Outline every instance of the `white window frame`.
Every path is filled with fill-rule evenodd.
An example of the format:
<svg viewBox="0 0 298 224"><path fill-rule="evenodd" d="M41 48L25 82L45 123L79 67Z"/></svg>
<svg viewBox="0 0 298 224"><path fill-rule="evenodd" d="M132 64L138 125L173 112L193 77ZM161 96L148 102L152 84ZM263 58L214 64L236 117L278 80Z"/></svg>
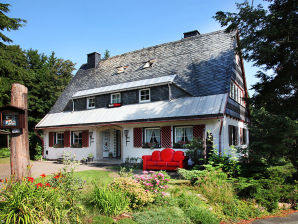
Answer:
<svg viewBox="0 0 298 224"><path fill-rule="evenodd" d="M179 143L177 140L177 128L192 128L192 132L193 130L193 126L178 126L174 127L175 130L174 135L175 133L174 138L174 143ZM192 134L192 139L189 140L189 142L193 140L193 132Z"/></svg>
<svg viewBox="0 0 298 224"><path fill-rule="evenodd" d="M94 109L95 108L95 97L91 97L87 98L87 109ZM89 106L90 100L93 100L94 102L93 103L94 105L93 106Z"/></svg>
<svg viewBox="0 0 298 224"><path fill-rule="evenodd" d="M143 89L139 90L139 103L141 103L150 102L151 100L151 92L150 88L145 88L147 89ZM141 92L143 91L147 91L148 89L149 93L149 99L147 100L141 100L141 96L142 96Z"/></svg>
<svg viewBox="0 0 298 224"><path fill-rule="evenodd" d="M121 93L113 93L115 94L111 94L111 104L117 103L121 103ZM119 102L113 102L113 96L119 96Z"/></svg>
<svg viewBox="0 0 298 224"><path fill-rule="evenodd" d="M160 148L161 144L161 131L159 127L154 127L152 128L144 128L144 143L147 144L145 143L150 143L150 139L147 139L147 132L146 134L147 130L149 130L155 129L159 130L159 137L158 135L159 142L158 143Z"/></svg>
<svg viewBox="0 0 298 224"><path fill-rule="evenodd" d="M82 135L82 131L73 131L72 134L72 145L75 144L81 144L82 145ZM81 137L76 138L76 139L75 138L75 134L77 134L79 137L81 135ZM76 140L77 139L77 141L74 140ZM81 140L81 143L80 142Z"/></svg>
<svg viewBox="0 0 298 224"><path fill-rule="evenodd" d="M59 144L64 145L64 136L64 132L56 132L55 135L56 135L55 138L55 144ZM61 137L59 140L58 135L61 134L63 135L63 136L62 140ZM63 142L58 142L61 141Z"/></svg>

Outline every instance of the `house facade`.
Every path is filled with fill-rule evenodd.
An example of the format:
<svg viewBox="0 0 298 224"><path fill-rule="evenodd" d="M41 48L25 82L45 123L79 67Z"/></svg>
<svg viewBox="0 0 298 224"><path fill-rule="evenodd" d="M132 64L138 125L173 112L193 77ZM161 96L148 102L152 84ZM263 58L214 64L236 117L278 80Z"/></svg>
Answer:
<svg viewBox="0 0 298 224"><path fill-rule="evenodd" d="M106 158L116 158L124 161L128 158L151 154L155 150L171 147L175 150L185 150L184 145L193 139L199 137L205 140L208 133L212 134L214 146L221 152L232 153L231 146L246 147L249 142L247 125L249 121L249 113L244 99L248 97L242 59L235 52L237 41L237 33L227 33L220 31L205 34L201 34L197 31L185 32L183 39L103 59L95 52L87 55L87 62L78 71L50 111L37 125L36 129L42 129L44 133L44 157L48 159L55 159L61 157L64 151L71 151L78 160L85 158L91 153L98 160Z"/></svg>

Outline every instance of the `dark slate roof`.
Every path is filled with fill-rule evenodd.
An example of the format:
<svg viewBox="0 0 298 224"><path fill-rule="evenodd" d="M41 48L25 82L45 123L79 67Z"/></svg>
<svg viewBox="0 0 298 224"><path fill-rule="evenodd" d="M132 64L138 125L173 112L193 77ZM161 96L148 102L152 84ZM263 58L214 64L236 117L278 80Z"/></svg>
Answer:
<svg viewBox="0 0 298 224"><path fill-rule="evenodd" d="M67 87L52 108L50 113L62 112L66 105L74 93L78 91L83 90L111 85L132 81L177 74L174 83L194 96L202 96L227 93L229 88L234 60L235 34L217 31L163 44L138 50L115 56L105 60L101 60L96 68L87 69L87 65L82 65ZM143 69L144 63L152 59L156 60L152 67ZM117 74L116 67L128 66L124 73Z"/></svg>

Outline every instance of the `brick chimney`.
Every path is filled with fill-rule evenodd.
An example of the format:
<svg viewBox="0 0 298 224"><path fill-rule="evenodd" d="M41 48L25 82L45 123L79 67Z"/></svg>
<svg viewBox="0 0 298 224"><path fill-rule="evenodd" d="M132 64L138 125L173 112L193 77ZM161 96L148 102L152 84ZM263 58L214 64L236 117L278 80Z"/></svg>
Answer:
<svg viewBox="0 0 298 224"><path fill-rule="evenodd" d="M89 53L87 56L87 64L88 68L95 68L97 67L99 62L101 59L101 54L100 54L96 52L92 52L94 53Z"/></svg>
<svg viewBox="0 0 298 224"><path fill-rule="evenodd" d="M194 30L192 31L191 31L183 33L184 34L184 38L186 38L200 35L199 31L198 30Z"/></svg>

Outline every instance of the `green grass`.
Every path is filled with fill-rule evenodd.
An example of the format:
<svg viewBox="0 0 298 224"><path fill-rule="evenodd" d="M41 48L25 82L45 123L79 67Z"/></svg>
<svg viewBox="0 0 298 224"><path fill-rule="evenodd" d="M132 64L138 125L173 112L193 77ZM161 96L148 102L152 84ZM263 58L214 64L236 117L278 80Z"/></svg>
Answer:
<svg viewBox="0 0 298 224"><path fill-rule="evenodd" d="M5 158L10 157L10 149L8 148L0 148L0 158Z"/></svg>
<svg viewBox="0 0 298 224"><path fill-rule="evenodd" d="M76 172L75 175L76 177L80 177L85 181L87 185L92 185L92 183L95 183L97 185L106 185L112 182L113 178L113 176L116 176L116 173L111 171L97 170L88 170L84 171Z"/></svg>

